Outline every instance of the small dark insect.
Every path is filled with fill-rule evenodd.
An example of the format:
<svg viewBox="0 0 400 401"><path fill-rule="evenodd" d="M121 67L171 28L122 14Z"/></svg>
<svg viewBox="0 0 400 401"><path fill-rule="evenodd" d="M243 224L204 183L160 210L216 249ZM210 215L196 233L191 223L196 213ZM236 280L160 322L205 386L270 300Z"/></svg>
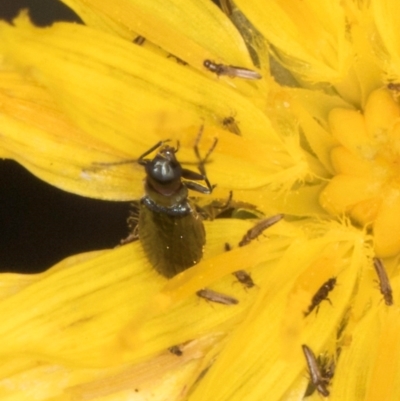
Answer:
<svg viewBox="0 0 400 401"><path fill-rule="evenodd" d="M255 286L254 282L251 277L249 273L248 273L244 270L239 270L232 273L236 278L239 282L243 284L245 288L251 288ZM230 247L229 243L225 243L225 251L230 251L231 249L231 245Z"/></svg>
<svg viewBox="0 0 400 401"><path fill-rule="evenodd" d="M385 269L381 259L375 257L373 260L374 267L377 273L379 279L380 291L384 298L385 302L385 304L389 306L393 305L393 300L392 289Z"/></svg>
<svg viewBox="0 0 400 401"><path fill-rule="evenodd" d="M177 356L181 356L183 355L183 351L181 349L178 345L175 345L168 348L169 352L170 352L175 355Z"/></svg>
<svg viewBox="0 0 400 401"><path fill-rule="evenodd" d="M245 68L227 65L222 64L218 64L210 60L205 60L203 63L204 67L218 76L222 75L227 76L231 78L235 78L235 77L244 79L255 80L263 78L258 72L251 70Z"/></svg>
<svg viewBox="0 0 400 401"><path fill-rule="evenodd" d="M165 277L170 278L199 262L202 257L205 243L205 232L202 220L188 198L188 189L210 195L213 189L206 176L204 165L217 143L217 139L203 160L200 156L198 145L204 127L201 127L194 150L199 162L199 173L182 168L176 157L179 146L175 148L167 145L162 140L138 158L138 163L144 166L146 171L145 190L146 194L141 200L138 228L140 240L146 255L155 269ZM144 158L158 148L157 155L152 159ZM202 180L206 183L206 187L194 181Z"/></svg>
<svg viewBox="0 0 400 401"><path fill-rule="evenodd" d="M283 214L279 214L266 219L262 220L249 230L246 233L242 239L239 243L239 247L245 246L262 234L263 231L280 221L283 217ZM251 288L255 286L255 284L250 275L246 271L242 270L237 270L233 274L241 284L242 283L246 288ZM225 245L225 251L229 251L231 248L227 242Z"/></svg>
<svg viewBox="0 0 400 401"><path fill-rule="evenodd" d="M253 240L263 233L263 231L280 221L284 216L283 214L279 214L262 220L249 230L247 232L239 243L239 247L244 246L248 244Z"/></svg>
<svg viewBox="0 0 400 401"><path fill-rule="evenodd" d="M131 160L113 163L96 163L101 166L120 165L134 162L144 166L146 172L145 187L145 195L140 201L139 207L128 220L129 227L133 228L133 232L124 243L137 239L138 236L148 259L154 268L163 276L170 278L199 262L202 257L205 243L205 231L201 217L188 198L188 190L193 190L205 194L210 194L214 187L210 183L206 175L204 166L217 143L217 138L204 158L201 158L198 146L203 130L201 126L194 148L194 152L199 161L199 173L183 168L175 156L180 147L175 148L166 144L168 140L159 142L143 154L136 160ZM157 150L155 158L149 159L145 157ZM194 181L204 181L206 186L202 185Z"/></svg>
<svg viewBox="0 0 400 401"><path fill-rule="evenodd" d="M238 270L233 273L237 280L247 288L251 288L255 286L255 284L249 273L248 273L244 270Z"/></svg>
<svg viewBox="0 0 400 401"><path fill-rule="evenodd" d="M334 359L329 357L325 354L326 355L319 355L316 359L317 365L319 366L319 370L322 378L326 381L327 385L330 382L334 375L336 366ZM314 393L317 388L311 380L307 387L305 392L304 397L309 397ZM339 351L340 354L340 348Z"/></svg>
<svg viewBox="0 0 400 401"><path fill-rule="evenodd" d="M305 317L309 315L316 307L318 311L320 303L325 300L332 304L329 298L328 299L329 292L333 290L337 282L336 277L331 277L333 278L328 279L318 290L313 297L310 305L308 309L304 314Z"/></svg>
<svg viewBox="0 0 400 401"><path fill-rule="evenodd" d="M211 289L202 289L196 292L196 294L200 297L213 302L220 303L226 305L233 305L238 304L238 300L230 296L210 290Z"/></svg>
<svg viewBox="0 0 400 401"><path fill-rule="evenodd" d="M303 344L302 346L303 352L305 356L309 371L310 375L310 379L312 383L321 395L325 397L329 396L329 392L326 387L329 383L329 378L324 376L321 371L319 365L313 352L308 346Z"/></svg>
<svg viewBox="0 0 400 401"><path fill-rule="evenodd" d="M241 136L241 132L235 119L233 116L228 116L230 117L225 117L222 121L222 125L229 131L236 135Z"/></svg>
<svg viewBox="0 0 400 401"><path fill-rule="evenodd" d="M133 41L133 43L139 45L139 46L143 45L146 39L142 36L137 36Z"/></svg>

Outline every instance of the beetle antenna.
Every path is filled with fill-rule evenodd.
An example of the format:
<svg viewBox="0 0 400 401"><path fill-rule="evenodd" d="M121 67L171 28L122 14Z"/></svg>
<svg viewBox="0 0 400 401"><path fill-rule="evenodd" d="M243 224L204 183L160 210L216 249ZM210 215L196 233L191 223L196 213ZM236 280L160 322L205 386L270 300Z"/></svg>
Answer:
<svg viewBox="0 0 400 401"><path fill-rule="evenodd" d="M143 162L144 158L145 157L168 142L170 142L170 139L166 139L168 140L164 140L160 141L144 153L137 159L127 159L122 161L114 162L94 162L93 165L100 167L109 167L136 163L143 164L140 162ZM175 152L179 149L179 140L177 144L177 148Z"/></svg>

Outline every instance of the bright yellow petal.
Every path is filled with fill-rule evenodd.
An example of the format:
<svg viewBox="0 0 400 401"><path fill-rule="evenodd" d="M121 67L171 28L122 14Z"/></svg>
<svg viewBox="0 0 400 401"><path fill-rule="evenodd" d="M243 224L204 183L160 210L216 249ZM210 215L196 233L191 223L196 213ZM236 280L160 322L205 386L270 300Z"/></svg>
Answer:
<svg viewBox="0 0 400 401"><path fill-rule="evenodd" d="M380 294L375 289L374 305L357 324L351 334L349 345L342 348L339 364L336 371L332 391L332 400L367 400L372 401L377 399L396 400L400 397L399 365L398 367L399 355L398 336L400 321L398 311L394 308L387 308L380 299ZM398 279L392 283L395 291L400 289ZM358 374L348 374L357 370Z"/></svg>
<svg viewBox="0 0 400 401"><path fill-rule="evenodd" d="M380 257L389 257L394 256L399 252L400 246L400 240L398 236L393 234L400 230L400 198L398 193L393 193L392 196L388 195L382 202L382 205L379 210L379 213L374 223L374 237L376 253Z"/></svg>
<svg viewBox="0 0 400 401"><path fill-rule="evenodd" d="M336 172L339 174L343 174L355 176L366 176L371 175L372 171L372 167L370 163L365 160L358 157L351 152L345 147L340 146L333 149L331 153L331 160Z"/></svg>
<svg viewBox="0 0 400 401"><path fill-rule="evenodd" d="M114 149L89 136L75 125L69 118L65 116L51 97L43 88L30 80L26 79L14 72L3 70L0 74L0 87L1 109L0 118L3 134L0 140L2 157L14 159L40 178L62 189L83 195L101 198L111 198L130 199L141 196L142 190L141 177L137 175L131 178L131 184L127 185L126 177L113 171L104 171L92 176L85 171L93 160L99 161L108 160Z"/></svg>
<svg viewBox="0 0 400 401"><path fill-rule="evenodd" d="M84 2L77 0L67 0L63 1L77 12L86 15L90 18L96 17L95 22L89 25L96 27L104 25L105 20L109 26L118 26L118 31L122 28L128 32L134 32L156 44L166 51L180 58L201 71L205 71L202 61L209 59L250 68L254 68L251 62L243 40L232 24L220 10L217 6L210 2L201 2L193 0L144 1L140 0L118 0L111 3L98 0L88 0Z"/></svg>
<svg viewBox="0 0 400 401"><path fill-rule="evenodd" d="M119 157L104 157L94 154L85 161L79 159L78 171L73 171L73 180L80 174L82 182L65 184L66 189L95 197L121 199L128 199L141 191L141 185L136 185L143 177L142 169L138 167L98 168L93 163L135 159L160 139L180 139L182 147L181 160L194 160L192 148L199 128L203 122L198 115L199 111L214 125L220 126L211 130L206 127L205 136L220 136L220 142L216 150L214 167L220 172L220 176L214 176L210 168L210 179L223 183L228 176L225 186L235 182L238 187L258 187L276 180L295 180L290 170L283 176L281 170L292 166L296 161L287 151L263 112L235 91L167 60L163 60L138 46L134 46L120 39L80 26L58 24L44 30L33 27L22 16L16 23L18 29L5 25L1 27L2 41L0 47L8 55L7 59L15 63L25 72L27 67L53 96L59 107L101 146ZM244 136L252 141L248 143L220 129L224 118L230 115L233 105ZM70 151L56 154L54 149L53 156L73 161L75 153ZM255 162L268 166L267 170L261 171L256 167ZM226 170L227 157L232 161L232 169ZM48 180L60 186L64 185L51 176ZM301 161L301 176L308 165ZM114 176L120 176L121 181L113 183ZM68 130L64 130L63 136L69 138ZM140 120L140 126L131 125ZM247 153L249 160L242 162ZM263 158L253 156L263 153ZM107 188L109 180L113 188ZM227 155L219 157L218 152ZM81 185L85 188L72 188ZM207 141L203 146L207 150ZM229 98L231 103L224 102Z"/></svg>
<svg viewBox="0 0 400 401"><path fill-rule="evenodd" d="M292 1L275 1L262 2L255 0L240 0L236 3L251 21L275 47L280 58L289 68L305 79L312 82L323 81L335 82L345 75L349 67L351 52L350 44L346 36L346 21L343 8L337 3L333 3L328 0L317 3L311 0L302 2Z"/></svg>
<svg viewBox="0 0 400 401"><path fill-rule="evenodd" d="M319 350L336 340L336 329L342 318L342 312L349 300L354 289L362 254L360 244L353 243L354 248L350 260L342 258L352 247L351 235L349 231L349 242L337 246L337 240L341 235L328 235L313 241L308 240L307 245L298 236L298 242L291 245L283 256L264 265L266 273L258 298L244 320L232 334L227 345L204 379L189 398L191 401L209 398L216 400L242 400L251 395L251 399L259 399L267 394L272 399L281 399L298 377L305 373L305 361L301 351L301 343L309 344ZM331 297L335 307L330 313L318 315L318 319L311 317L306 323L303 317L303 311L312 296L312 291L303 299L303 303L293 302L295 294L299 292L301 286L307 287L310 276L314 277L315 273L323 275L337 274L341 284L341 296ZM328 268L323 273L317 271L323 266Z"/></svg>
<svg viewBox="0 0 400 401"><path fill-rule="evenodd" d="M325 188L320 197L320 201L323 207L331 213L334 214L339 214L351 212L351 210L357 203L374 197L374 191L368 178L364 177L341 175L337 175L330 181L329 186Z"/></svg>
<svg viewBox="0 0 400 401"><path fill-rule="evenodd" d="M382 62L384 68L391 79L395 79L400 77L399 71L400 65L400 54L399 50L400 42L400 36L397 27L397 22L396 17L400 11L399 3L395 0L388 0L384 2L377 0L371 1L372 18L370 19L369 32L369 37L373 48Z"/></svg>
<svg viewBox="0 0 400 401"><path fill-rule="evenodd" d="M110 368L96 369L80 368L43 362L39 363L34 359L19 359L15 357L10 361L3 360L0 382L0 397L3 399L19 401L44 400L53 399L65 401L71 401L81 399L91 399L106 401L118 401L122 399L139 400L146 400L150 398L154 400L177 399L188 390L187 384L191 382L192 378L198 376L202 369L202 360L210 351L210 347L214 346L218 337L213 338L209 336L182 346L183 355L179 357L166 350L149 361L133 364L126 364ZM8 371L8 376L4 375L6 368L14 368L14 371Z"/></svg>
<svg viewBox="0 0 400 401"><path fill-rule="evenodd" d="M367 135L364 118L362 114L354 110L338 109L331 110L329 117L329 124L333 134L345 147L356 155L360 155L367 158L369 154L373 155L373 151L371 142Z"/></svg>

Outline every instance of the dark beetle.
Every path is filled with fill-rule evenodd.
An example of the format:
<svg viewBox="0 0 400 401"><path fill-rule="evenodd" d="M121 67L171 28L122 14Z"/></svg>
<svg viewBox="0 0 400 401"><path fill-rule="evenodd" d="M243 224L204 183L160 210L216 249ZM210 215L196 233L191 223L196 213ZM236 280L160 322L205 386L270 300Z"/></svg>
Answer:
<svg viewBox="0 0 400 401"><path fill-rule="evenodd" d="M330 299L328 297L329 293L333 290L336 285L337 281L336 277L331 277L333 278L328 279L318 290L313 297L308 309L304 314L305 317L309 315L315 308L317 308L317 312L322 301L326 300L330 303L331 303Z"/></svg>
<svg viewBox="0 0 400 401"><path fill-rule="evenodd" d="M310 380L313 386L317 389L319 393L325 397L329 396L330 393L327 388L330 379L333 375L329 377L323 375L327 372L322 373L321 369L313 352L307 345L303 344L302 346L303 352L305 356L309 371L310 375Z"/></svg>
<svg viewBox="0 0 400 401"><path fill-rule="evenodd" d="M141 199L138 227L139 238L145 253L150 262L157 271L165 277L170 278L196 264L202 259L205 242L205 230L201 218L188 198L188 189L209 195L213 189L206 176L204 166L207 159L216 145L216 140L204 159L200 158L197 145L201 135L201 129L195 147L195 152L199 160L199 173L182 168L176 157L179 146L175 148L166 144L167 140L158 143L139 157L138 163L144 166L146 171L145 188L146 195ZM152 159L144 158L158 149L156 156ZM194 181L204 181L206 186L201 185Z"/></svg>
<svg viewBox="0 0 400 401"><path fill-rule="evenodd" d="M382 260L374 256L373 261L374 267L377 273L379 279L379 283L381 294L383 295L385 302L386 305L389 306L393 305L393 298L392 289L390 284L389 279L384 266Z"/></svg>
<svg viewBox="0 0 400 401"><path fill-rule="evenodd" d="M267 218L266 218L258 222L255 226L248 230L239 243L239 247L245 246L255 239L259 237L264 231L281 220L284 216L283 214L278 214L271 217Z"/></svg>

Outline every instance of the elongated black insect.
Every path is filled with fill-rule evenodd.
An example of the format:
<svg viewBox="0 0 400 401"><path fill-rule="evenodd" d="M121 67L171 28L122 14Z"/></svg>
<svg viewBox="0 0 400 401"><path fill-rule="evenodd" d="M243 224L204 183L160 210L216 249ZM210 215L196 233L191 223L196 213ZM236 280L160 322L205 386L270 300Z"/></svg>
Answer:
<svg viewBox="0 0 400 401"><path fill-rule="evenodd" d="M196 292L196 294L200 297L213 302L220 303L226 305L233 305L238 304L239 301L235 298L232 297L225 294L219 293L209 289L202 289Z"/></svg>
<svg viewBox="0 0 400 401"><path fill-rule="evenodd" d="M157 271L165 277L170 278L199 262L202 257L205 243L205 232L201 217L188 199L188 189L210 195L213 189L206 176L204 165L217 143L217 139L203 160L199 155L198 145L202 132L201 127L194 150L199 160L199 173L182 168L176 157L179 146L175 148L165 144L166 140L158 143L139 157L138 163L144 166L146 171L145 188L146 195L141 199L138 227L139 237L146 255L150 262ZM157 155L152 159L148 159L144 157L158 149ZM203 180L207 185L205 186L193 181Z"/></svg>
<svg viewBox="0 0 400 401"><path fill-rule="evenodd" d="M305 317L309 315L314 309L319 307L320 303L325 300L332 304L329 298L328 299L329 292L333 290L335 286L337 281L336 277L331 277L333 278L328 279L318 290L313 297L310 305L308 309L304 314Z"/></svg>
<svg viewBox="0 0 400 401"><path fill-rule="evenodd" d="M253 80L261 79L262 77L258 72L248 69L242 67L238 67L229 65L218 64L208 59L203 62L204 67L218 76L222 75L227 76L231 78L239 78Z"/></svg>
<svg viewBox="0 0 400 401"><path fill-rule="evenodd" d="M239 247L245 246L258 237L268 228L280 221L284 216L283 214L279 214L262 220L253 227L246 232L242 239L239 243Z"/></svg>
<svg viewBox="0 0 400 401"><path fill-rule="evenodd" d="M321 395L325 397L329 396L329 392L327 388L326 388L329 383L329 379L323 376L321 372L320 367L314 354L308 346L303 344L302 346L303 352L305 356L309 371L310 375L310 379L312 383Z"/></svg>
<svg viewBox="0 0 400 401"><path fill-rule="evenodd" d="M316 359L317 366L319 367L319 371L323 381L326 383L325 386L329 384L334 376L336 365L334 359L329 357L325 354L326 355L319 355ZM304 397L307 397L313 394L317 388L311 380L310 381L305 392Z"/></svg>
<svg viewBox="0 0 400 401"><path fill-rule="evenodd" d="M236 135L241 136L241 132L237 123L234 117L232 116L228 116L230 117L225 117L222 121L222 125L229 131L235 134Z"/></svg>
<svg viewBox="0 0 400 401"><path fill-rule="evenodd" d="M374 267L377 273L379 279L380 291L382 294L384 298L385 302L385 304L389 306L393 305L393 298L392 289L385 268L381 259L375 257L373 260Z"/></svg>

